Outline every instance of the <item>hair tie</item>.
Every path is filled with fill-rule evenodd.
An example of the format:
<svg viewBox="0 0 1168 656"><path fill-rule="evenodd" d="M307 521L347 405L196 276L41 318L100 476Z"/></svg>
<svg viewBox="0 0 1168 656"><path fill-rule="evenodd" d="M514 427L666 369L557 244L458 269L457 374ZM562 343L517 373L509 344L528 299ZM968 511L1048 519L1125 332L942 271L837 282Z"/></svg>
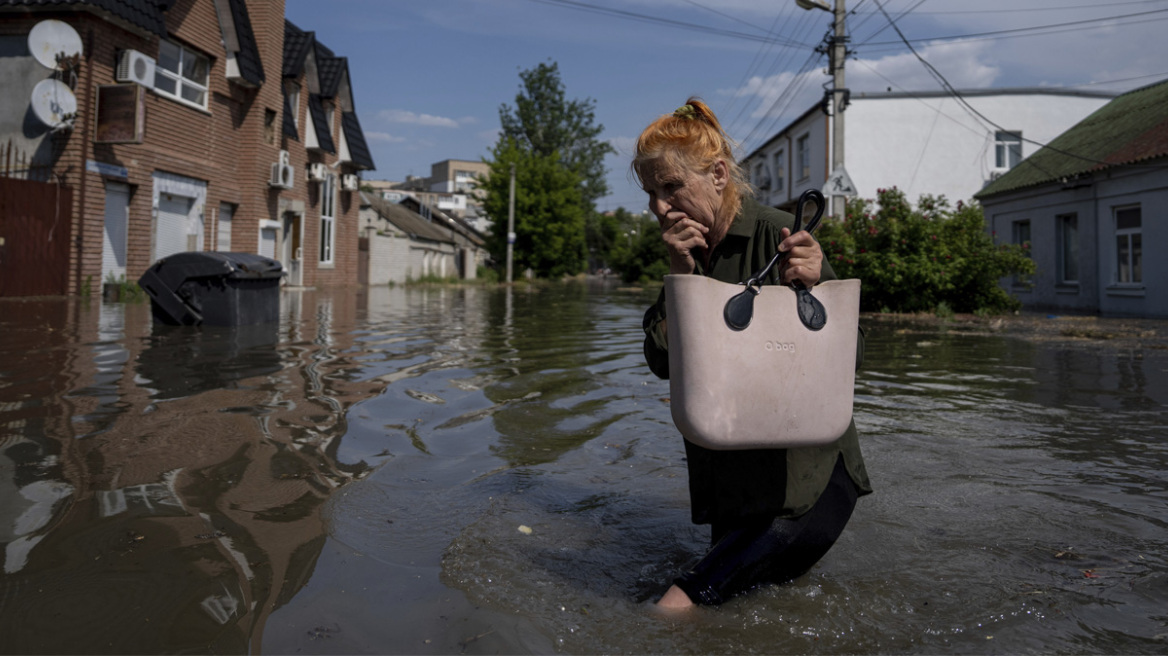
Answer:
<svg viewBox="0 0 1168 656"><path fill-rule="evenodd" d="M678 108L673 114L674 117L682 119L693 120L699 118L696 109L689 103Z"/></svg>

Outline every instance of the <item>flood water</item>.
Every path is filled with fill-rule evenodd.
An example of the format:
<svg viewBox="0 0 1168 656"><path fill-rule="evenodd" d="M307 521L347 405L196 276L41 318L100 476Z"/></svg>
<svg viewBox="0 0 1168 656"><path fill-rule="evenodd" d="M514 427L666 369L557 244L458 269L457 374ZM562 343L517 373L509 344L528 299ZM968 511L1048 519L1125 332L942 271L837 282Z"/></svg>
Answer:
<svg viewBox="0 0 1168 656"><path fill-rule="evenodd" d="M857 378L856 422L876 493L863 498L839 543L808 575L681 618L660 615L649 604L707 544L707 529L690 525L683 446L670 420L668 383L650 375L642 361L640 317L657 292L580 284L527 287L419 287L282 294L280 325L244 330L152 327L148 305L60 299L0 302L0 648L2 653L984 653L1166 653L1168 640L1168 351L1087 339L1041 340L868 319L866 364Z"/></svg>

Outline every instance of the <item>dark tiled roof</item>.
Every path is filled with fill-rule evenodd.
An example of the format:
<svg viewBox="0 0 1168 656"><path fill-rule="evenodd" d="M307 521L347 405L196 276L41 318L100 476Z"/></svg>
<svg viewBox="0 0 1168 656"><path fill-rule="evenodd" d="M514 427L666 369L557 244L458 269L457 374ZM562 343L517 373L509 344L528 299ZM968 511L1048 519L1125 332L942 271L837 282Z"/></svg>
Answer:
<svg viewBox="0 0 1168 656"><path fill-rule="evenodd" d="M322 102L321 96L317 94L309 94L308 101L309 112L317 138L319 148L329 153L335 153L336 149L331 136L331 126L327 125L326 114Z"/></svg>
<svg viewBox="0 0 1168 656"><path fill-rule="evenodd" d="M0 7L23 7L28 8L39 7L56 9L73 7L104 12L161 37L165 37L167 33L163 14L173 4L173 0L0 0Z"/></svg>
<svg viewBox="0 0 1168 656"><path fill-rule="evenodd" d="M291 103L286 91L283 91L283 110L282 133L291 138L299 140L299 137L294 116L295 108L291 107Z"/></svg>
<svg viewBox="0 0 1168 656"><path fill-rule="evenodd" d="M305 32L289 21L285 20L285 35L282 70L285 77L298 77L302 74L307 54L315 42L314 32Z"/></svg>
<svg viewBox="0 0 1168 656"><path fill-rule="evenodd" d="M363 203L368 205L397 228L414 238L445 243L453 243L453 239L449 231L434 225L417 213L398 203L389 202L374 195L362 192L361 196Z"/></svg>
<svg viewBox="0 0 1168 656"><path fill-rule="evenodd" d="M236 56L236 60L243 78L256 86L262 85L266 80L255 36L251 24L245 0L229 0L231 12L240 49Z"/></svg>
<svg viewBox="0 0 1168 656"><path fill-rule="evenodd" d="M342 117L342 127L352 162L361 168L370 170L376 169L357 116L354 112L343 112Z"/></svg>
<svg viewBox="0 0 1168 656"><path fill-rule="evenodd" d="M331 51L318 43L316 50L316 57L321 95L328 98L336 97L341 80L347 72L347 58L334 56Z"/></svg>
<svg viewBox="0 0 1168 656"><path fill-rule="evenodd" d="M977 198L1077 177L1113 167L1133 164L1168 155L1168 80L1128 92L1116 98L1056 138L976 194Z"/></svg>

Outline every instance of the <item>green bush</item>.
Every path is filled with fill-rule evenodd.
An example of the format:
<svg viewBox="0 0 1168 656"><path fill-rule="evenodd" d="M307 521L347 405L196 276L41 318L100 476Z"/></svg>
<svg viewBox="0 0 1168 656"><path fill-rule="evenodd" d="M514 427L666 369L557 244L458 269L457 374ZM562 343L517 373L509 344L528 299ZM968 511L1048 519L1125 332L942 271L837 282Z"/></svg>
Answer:
<svg viewBox="0 0 1168 656"><path fill-rule="evenodd" d="M863 282L861 306L864 311L920 312L937 311L943 303L951 312L997 312L1015 310L1022 305L999 285L1005 276L1034 273L1035 265L1028 255L1029 245L995 244L992 235L987 232L980 205L960 203L952 210L944 197L922 196L915 211L896 187L878 190L877 210L873 212L873 200L849 201L845 220L825 220L817 235L827 259L840 278L860 278Z"/></svg>

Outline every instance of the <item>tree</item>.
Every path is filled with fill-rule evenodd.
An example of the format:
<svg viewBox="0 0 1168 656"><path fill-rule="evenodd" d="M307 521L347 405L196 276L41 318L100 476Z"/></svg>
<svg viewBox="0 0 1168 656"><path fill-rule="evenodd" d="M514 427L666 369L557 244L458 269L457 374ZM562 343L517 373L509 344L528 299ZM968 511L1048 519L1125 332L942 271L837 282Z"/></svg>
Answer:
<svg viewBox="0 0 1168 656"><path fill-rule="evenodd" d="M490 177L484 183L487 190L483 208L494 222L488 245L494 259L501 261L505 258L508 223L511 165L516 168L515 221L516 240L513 247L513 266L518 272L530 267L539 277L556 277L575 274L583 270L586 264L585 229L585 213L579 176L561 163L559 154L539 155L525 151L516 140L503 136L492 150Z"/></svg>
<svg viewBox="0 0 1168 656"><path fill-rule="evenodd" d="M868 311L932 311L942 304L958 312L1015 310L1022 304L999 286L1003 276L1033 274L1035 266L1027 251L1029 245L997 244L986 230L980 205L958 203L956 210L951 210L943 197L922 196L914 211L902 192L894 188L877 190L879 210L873 213L871 200L849 201L845 221L825 221L817 235L825 256L840 278L860 278L863 282L862 309Z"/></svg>
<svg viewBox="0 0 1168 656"><path fill-rule="evenodd" d="M615 151L610 145L597 139L604 126L594 125L594 102L590 99L567 101L557 65L553 62L520 72L522 83L514 108L504 104L500 108L501 133L486 162L492 167L490 177L480 182L485 190L484 209L495 224L490 246L493 257L498 261L505 259L510 190L511 166L516 168L515 230L516 238L513 248L513 265L520 270L530 267L540 277L570 275L583 271L587 265L586 217L594 214L594 200L608 193L603 162L604 155Z"/></svg>
<svg viewBox="0 0 1168 656"><path fill-rule="evenodd" d="M541 63L534 68L520 72L522 83L513 108L505 104L500 106L500 117L503 137L515 140L522 149L542 157L558 153L561 162L581 178L583 203L589 207L608 193L604 156L616 151L609 143L596 139L603 132L603 125L595 124L595 101L589 98L567 101L557 62Z"/></svg>

